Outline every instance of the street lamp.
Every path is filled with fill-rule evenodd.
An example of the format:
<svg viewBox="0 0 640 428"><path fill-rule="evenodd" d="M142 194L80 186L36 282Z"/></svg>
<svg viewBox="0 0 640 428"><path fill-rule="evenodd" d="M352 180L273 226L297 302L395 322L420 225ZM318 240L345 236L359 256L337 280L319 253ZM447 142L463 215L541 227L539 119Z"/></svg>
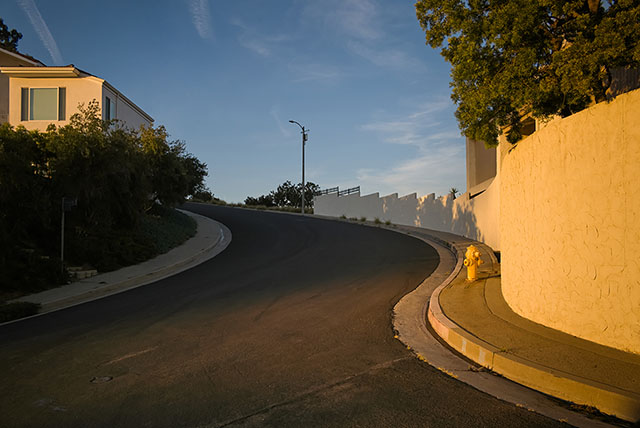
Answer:
<svg viewBox="0 0 640 428"><path fill-rule="evenodd" d="M298 122L293 120L289 120L290 123L296 124L301 128L302 132L302 189L301 193L302 199L302 214L304 214L305 194L305 153L304 148L305 150L305 144L307 140L307 134L308 130Z"/></svg>

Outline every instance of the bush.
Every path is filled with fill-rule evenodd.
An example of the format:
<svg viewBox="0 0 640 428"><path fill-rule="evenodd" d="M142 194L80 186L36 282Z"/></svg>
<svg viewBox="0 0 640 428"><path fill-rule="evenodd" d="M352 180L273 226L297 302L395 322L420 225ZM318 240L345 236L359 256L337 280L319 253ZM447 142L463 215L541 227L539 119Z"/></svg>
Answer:
<svg viewBox="0 0 640 428"><path fill-rule="evenodd" d="M65 283L59 261L60 241L61 201L65 198L75 199L78 203L65 214L65 261L77 265L90 264L103 271L144 260L187 238L176 239L171 225L180 220L173 215L174 222L161 219L171 215L168 211L156 219L153 204L158 201L166 208L182 203L189 194L207 198L210 194L203 184L207 166L187 152L182 141L169 141L165 128L143 128L138 132L121 128L101 119L98 102L92 102L71 117L69 125L59 128L51 125L46 132L28 131L23 127L12 128L8 123L0 125L0 240L0 293L22 290L22 294Z"/></svg>

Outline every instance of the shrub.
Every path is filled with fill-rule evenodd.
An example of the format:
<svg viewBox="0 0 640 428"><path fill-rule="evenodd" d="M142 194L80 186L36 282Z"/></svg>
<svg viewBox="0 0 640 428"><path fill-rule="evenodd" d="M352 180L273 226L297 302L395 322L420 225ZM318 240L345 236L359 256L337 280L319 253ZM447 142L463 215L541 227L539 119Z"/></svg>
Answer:
<svg viewBox="0 0 640 428"><path fill-rule="evenodd" d="M39 304L28 302L15 302L1 305L0 306L0 323L37 314L39 312L41 305Z"/></svg>

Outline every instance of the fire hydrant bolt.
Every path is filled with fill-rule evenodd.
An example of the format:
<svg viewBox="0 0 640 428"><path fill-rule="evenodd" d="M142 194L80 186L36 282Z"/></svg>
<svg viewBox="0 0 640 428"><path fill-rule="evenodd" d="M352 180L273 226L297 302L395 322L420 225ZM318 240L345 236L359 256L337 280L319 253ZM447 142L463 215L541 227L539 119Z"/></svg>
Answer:
<svg viewBox="0 0 640 428"><path fill-rule="evenodd" d="M470 245L466 250L464 264L467 268L467 281L471 282L477 280L477 270L478 266L484 263L480 258L480 253L474 245Z"/></svg>

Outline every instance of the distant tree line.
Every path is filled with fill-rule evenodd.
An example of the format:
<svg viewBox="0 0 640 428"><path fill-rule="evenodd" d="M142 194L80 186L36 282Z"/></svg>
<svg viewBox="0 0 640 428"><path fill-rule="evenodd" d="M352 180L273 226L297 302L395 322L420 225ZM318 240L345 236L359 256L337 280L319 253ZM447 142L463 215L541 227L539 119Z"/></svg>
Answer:
<svg viewBox="0 0 640 428"><path fill-rule="evenodd" d="M0 290L9 290L19 282L31 290L46 286L45 282L54 282L60 278L60 241L62 198L76 199L78 204L66 213L66 247L65 258L77 264L85 263L108 269L131 262L150 251L149 242L143 233L146 219L160 214L159 207L172 207L183 202L188 195L204 191L203 179L207 174L207 166L187 151L183 142L170 140L164 127L144 127L137 132L100 119L98 102L93 101L87 106L80 106L80 112L72 116L69 125L58 128L51 124L46 132L29 131L22 127L14 128L6 123L0 126L0 261Z"/></svg>
<svg viewBox="0 0 640 428"><path fill-rule="evenodd" d="M245 200L245 205L272 207L301 207L302 197L302 184L300 183L293 185L290 181L286 181L275 189L268 194L257 197L248 196ZM305 185L304 198L305 196L305 207L313 207L313 197L320 187L316 184L308 181Z"/></svg>

